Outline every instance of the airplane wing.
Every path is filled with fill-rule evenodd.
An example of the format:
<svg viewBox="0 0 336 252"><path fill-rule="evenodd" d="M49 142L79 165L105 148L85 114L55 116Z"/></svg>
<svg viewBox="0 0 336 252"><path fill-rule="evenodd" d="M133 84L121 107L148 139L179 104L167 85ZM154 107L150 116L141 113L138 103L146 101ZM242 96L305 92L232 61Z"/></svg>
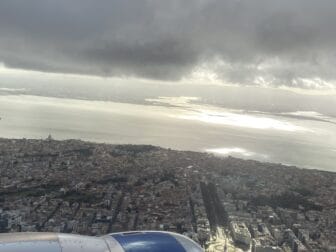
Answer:
<svg viewBox="0 0 336 252"><path fill-rule="evenodd" d="M187 237L175 233L154 231L141 231L139 232L131 232L115 233L99 237L86 236L71 234L49 233L14 233L0 234L0 252L190 252L201 252L205 251L196 243Z"/></svg>

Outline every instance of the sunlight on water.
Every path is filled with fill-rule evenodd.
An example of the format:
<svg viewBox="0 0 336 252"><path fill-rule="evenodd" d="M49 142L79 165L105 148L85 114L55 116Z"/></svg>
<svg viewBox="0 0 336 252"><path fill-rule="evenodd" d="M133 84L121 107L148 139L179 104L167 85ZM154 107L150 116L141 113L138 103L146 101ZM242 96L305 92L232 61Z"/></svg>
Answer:
<svg viewBox="0 0 336 252"><path fill-rule="evenodd" d="M246 158L251 158L253 157L254 159L265 160L269 158L269 156L264 154L257 153L247 150L243 148L237 147L234 147L230 148L219 148L205 149L206 152L217 154L224 156L230 156L228 155L235 156Z"/></svg>
<svg viewBox="0 0 336 252"><path fill-rule="evenodd" d="M215 112L207 110L201 110L197 113L192 113L188 115L183 115L179 117L181 118L189 120L196 120L208 123L216 124L231 125L229 126L243 127L257 129L269 129L287 131L292 131L290 132L299 131L311 131L307 129L293 124L285 121L282 121L271 118L265 117L261 117L250 115L241 114L229 112Z"/></svg>
<svg viewBox="0 0 336 252"><path fill-rule="evenodd" d="M236 154L240 154L244 156L249 157L255 155L255 153L247 151L247 150L240 148L237 147L233 148L224 148L212 149L208 149L205 151L210 152L225 155Z"/></svg>
<svg viewBox="0 0 336 252"><path fill-rule="evenodd" d="M2 89L0 86L0 93L1 91L10 92L24 91L27 89L21 88L9 88L3 87Z"/></svg>
<svg viewBox="0 0 336 252"><path fill-rule="evenodd" d="M302 131L308 131L313 132L312 130L299 126L285 120L280 120L270 117L266 117L263 115L259 115L247 114L239 110L231 110L219 107L202 104L192 103L201 100L196 97L160 97L156 99L146 99L146 101L151 102L157 105L160 105L164 104L172 106L177 106L184 109L182 113L175 116L180 119L194 120L212 124L228 125L229 126L266 130L278 130L291 132Z"/></svg>
<svg viewBox="0 0 336 252"><path fill-rule="evenodd" d="M155 104L163 104L175 106L190 107L188 106L195 105L190 102L201 100L197 97L179 96L181 97L167 97L161 96L159 97L154 99L150 98L146 99L146 101L151 102Z"/></svg>

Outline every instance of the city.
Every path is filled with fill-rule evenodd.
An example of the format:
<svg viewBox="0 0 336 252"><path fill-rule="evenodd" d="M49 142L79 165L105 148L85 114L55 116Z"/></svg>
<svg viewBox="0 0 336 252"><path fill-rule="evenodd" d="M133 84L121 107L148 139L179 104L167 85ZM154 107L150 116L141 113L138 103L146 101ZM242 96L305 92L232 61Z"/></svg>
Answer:
<svg viewBox="0 0 336 252"><path fill-rule="evenodd" d="M233 157L221 158L211 154L186 151L178 151L146 145L120 145L100 144L74 140L58 141L49 136L46 140L10 139L0 139L0 232L16 232L39 231L73 233L92 235L102 235L107 233L130 230L164 230L185 234L202 245L208 251L336 251L336 173L314 170L301 169L291 166L238 159Z"/></svg>

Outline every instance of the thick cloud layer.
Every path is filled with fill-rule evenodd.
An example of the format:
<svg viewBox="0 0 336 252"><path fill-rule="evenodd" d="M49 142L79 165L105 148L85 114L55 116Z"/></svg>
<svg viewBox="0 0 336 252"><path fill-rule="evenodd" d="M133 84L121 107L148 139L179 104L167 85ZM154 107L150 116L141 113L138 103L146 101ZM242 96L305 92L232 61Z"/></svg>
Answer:
<svg viewBox="0 0 336 252"><path fill-rule="evenodd" d="M210 71L225 82L247 85L251 84L268 85L284 85L308 88L335 88L336 73L333 69L336 62L336 1L332 0L193 0L184 1L170 0L70 0L5 0L0 2L0 61L10 67L39 70L50 72L66 72L108 76L136 76L148 78L176 80L188 76L198 69Z"/></svg>

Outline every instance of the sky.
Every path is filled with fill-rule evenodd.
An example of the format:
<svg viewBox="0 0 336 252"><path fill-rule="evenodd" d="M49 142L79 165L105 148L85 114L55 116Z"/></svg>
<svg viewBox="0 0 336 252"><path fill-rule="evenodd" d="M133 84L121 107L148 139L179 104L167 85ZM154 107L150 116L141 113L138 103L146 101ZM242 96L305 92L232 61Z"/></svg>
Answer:
<svg viewBox="0 0 336 252"><path fill-rule="evenodd" d="M306 90L318 90L331 91L336 89L336 73L334 69L336 58L335 49L336 41L335 22L336 1L332 0L192 0L185 1L141 0L57 0L2 0L0 4L0 60L5 68L32 70L42 72L118 78L128 78L175 82L201 80L223 84L230 84L242 86L285 87Z"/></svg>

